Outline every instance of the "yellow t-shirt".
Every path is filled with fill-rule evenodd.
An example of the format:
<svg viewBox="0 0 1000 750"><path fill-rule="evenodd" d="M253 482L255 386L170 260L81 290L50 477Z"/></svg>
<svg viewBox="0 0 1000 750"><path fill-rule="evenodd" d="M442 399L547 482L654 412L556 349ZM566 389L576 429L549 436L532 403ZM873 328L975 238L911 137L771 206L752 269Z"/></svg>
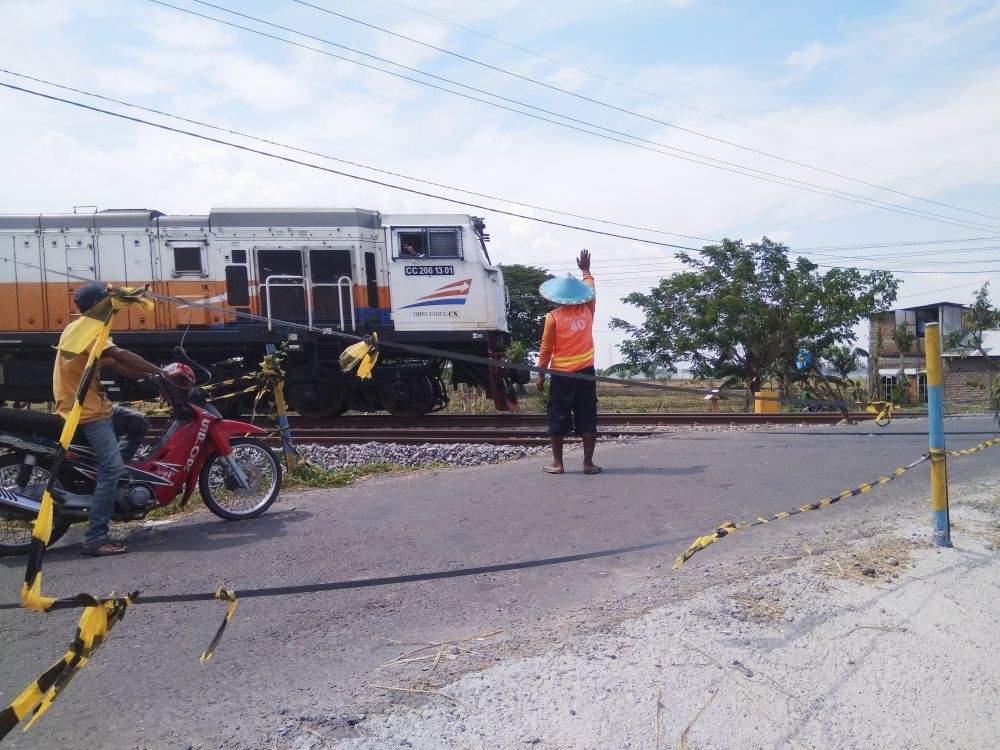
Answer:
<svg viewBox="0 0 1000 750"><path fill-rule="evenodd" d="M57 351L53 379L53 392L56 403L56 409L59 415L66 419L73 407L77 389L84 373L89 356L89 347L72 359L66 359ZM79 422L82 424L110 417L113 412L113 407L100 384L100 373L98 372L91 381L89 388L82 405L82 412ZM78 319L69 324L63 332L61 340L83 319ZM108 336L102 352L115 345L112 339Z"/></svg>

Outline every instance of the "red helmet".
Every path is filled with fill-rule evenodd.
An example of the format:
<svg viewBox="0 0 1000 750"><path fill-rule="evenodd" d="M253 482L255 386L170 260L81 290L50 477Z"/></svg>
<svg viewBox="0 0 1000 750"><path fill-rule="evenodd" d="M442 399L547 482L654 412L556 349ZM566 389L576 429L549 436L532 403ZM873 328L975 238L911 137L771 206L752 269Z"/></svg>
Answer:
<svg viewBox="0 0 1000 750"><path fill-rule="evenodd" d="M185 364L175 362L169 364L163 368L163 371L168 378L178 386L182 388L192 388L196 383L196 378L192 368Z"/></svg>

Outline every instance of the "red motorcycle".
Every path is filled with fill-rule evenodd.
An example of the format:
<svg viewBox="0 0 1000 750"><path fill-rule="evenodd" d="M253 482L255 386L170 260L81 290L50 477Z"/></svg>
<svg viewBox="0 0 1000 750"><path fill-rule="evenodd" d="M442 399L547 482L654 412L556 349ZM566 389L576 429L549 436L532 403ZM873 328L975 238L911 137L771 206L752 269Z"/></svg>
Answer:
<svg viewBox="0 0 1000 750"><path fill-rule="evenodd" d="M280 460L258 437L268 431L248 423L224 419L198 386L184 387L163 376L152 378L170 409L170 419L160 439L144 457L127 465L120 482L112 520L139 520L157 507L169 505L179 494L185 504L197 487L206 506L224 520L243 520L261 515L276 499L281 489L282 471ZM0 408L0 478L0 556L26 553L30 546L33 521L40 509L42 496L64 421L57 415L18 409ZM73 523L87 520L96 472L96 460L81 433L76 436L67 452L54 487L54 517L50 545L59 539Z"/></svg>

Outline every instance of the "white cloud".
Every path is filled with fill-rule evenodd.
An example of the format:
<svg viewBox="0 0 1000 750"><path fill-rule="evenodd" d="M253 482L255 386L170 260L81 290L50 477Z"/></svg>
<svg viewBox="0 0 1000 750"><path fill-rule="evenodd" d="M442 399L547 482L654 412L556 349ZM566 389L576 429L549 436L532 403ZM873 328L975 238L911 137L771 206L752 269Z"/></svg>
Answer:
<svg viewBox="0 0 1000 750"><path fill-rule="evenodd" d="M834 59L838 55L837 51L820 41L811 41L803 47L790 53L785 60L786 64L803 72L809 72L821 63Z"/></svg>
<svg viewBox="0 0 1000 750"><path fill-rule="evenodd" d="M253 46L241 35L168 16L149 22L122 9L116 41L96 55L75 37L69 4L48 3L58 23L31 27L16 39L6 27L0 35L25 68L71 84L370 165L536 205L706 237L772 237L800 244L829 244L879 235L890 239L963 235L962 230L861 208L857 205L730 174L530 120L300 50ZM850 98L815 96L806 104L787 99L783 89L755 71L722 65L692 66L674 60L625 74L634 85L695 106L746 120L748 124L922 180L933 188L837 159L714 118L560 71L550 79L698 131L946 202L961 201L943 190L973 191L977 195L1000 174L1000 69L986 65L944 72L932 89L897 87L888 98L877 77L854 79L857 95ZM84 113L0 89L0 106L18 115L0 121L0 154L7 178L0 189L0 212L64 211L76 204L153 207L172 213L203 213L218 205L357 206L395 212L461 210L439 202ZM677 267L668 262L636 267L635 275L600 276L626 270L635 258L670 259L673 252L625 240L587 235L476 209L467 212L486 215L493 240L491 251L500 262L570 265L582 246L593 250L602 292L598 326L605 329L607 316L635 317L614 299L649 285L653 274ZM859 30L840 42L816 40L788 56L797 70L818 74L825 68L847 74L879 57L894 34L905 28L922 44L951 49L990 37L991 10L974 6L922 19L923 6L909 6L911 11L886 28ZM557 97L531 100L681 148L896 203L906 199ZM447 30L422 24L393 26L396 30L449 46ZM462 13L523 13L527 20L542 12L538 5L508 0L500 9L463 9ZM908 281L903 293L967 281L953 277ZM530 215L542 213L496 200L464 196L467 200ZM416 49L410 61L439 63L442 55ZM543 95L519 85L505 91L519 98ZM653 234L655 239L687 246L702 242ZM597 53L580 65L604 71ZM314 159L318 164L365 174L363 170ZM38 49L67 50L58 62ZM637 231L598 225L599 229L633 236ZM523 70L554 69L522 60ZM892 55L908 54L904 44L893 42ZM411 184L401 178L374 175L385 182ZM415 189L440 194L444 189L414 184Z"/></svg>

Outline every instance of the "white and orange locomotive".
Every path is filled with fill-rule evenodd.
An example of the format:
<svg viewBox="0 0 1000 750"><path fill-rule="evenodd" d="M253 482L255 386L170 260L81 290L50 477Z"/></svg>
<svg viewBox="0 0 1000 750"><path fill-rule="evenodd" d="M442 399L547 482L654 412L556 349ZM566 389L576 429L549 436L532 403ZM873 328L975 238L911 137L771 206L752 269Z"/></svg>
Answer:
<svg viewBox="0 0 1000 750"><path fill-rule="evenodd" d="M181 337L194 358L211 363L217 381L254 371L267 343L287 343L287 395L291 407L304 416L323 417L355 409L412 418L440 408L448 401L441 374L450 362L452 382L485 387L500 410L515 409L514 373L504 368L503 353L510 343L506 320L506 293L501 269L490 260L483 220L460 214L402 215L359 209L221 209L202 215L167 215L151 210L116 210L63 214L0 215L0 402L43 402L51 400L52 345L76 313L70 301L82 278L124 285L151 283L153 292L181 300L174 304L159 303L152 314L123 310L114 324L115 342L153 361L168 361ZM365 335L375 332L385 345L394 341L494 359L496 366L406 354L384 347L372 380L363 381L338 369L338 356L351 341L334 334ZM112 397L132 398L128 383L112 384Z"/></svg>

